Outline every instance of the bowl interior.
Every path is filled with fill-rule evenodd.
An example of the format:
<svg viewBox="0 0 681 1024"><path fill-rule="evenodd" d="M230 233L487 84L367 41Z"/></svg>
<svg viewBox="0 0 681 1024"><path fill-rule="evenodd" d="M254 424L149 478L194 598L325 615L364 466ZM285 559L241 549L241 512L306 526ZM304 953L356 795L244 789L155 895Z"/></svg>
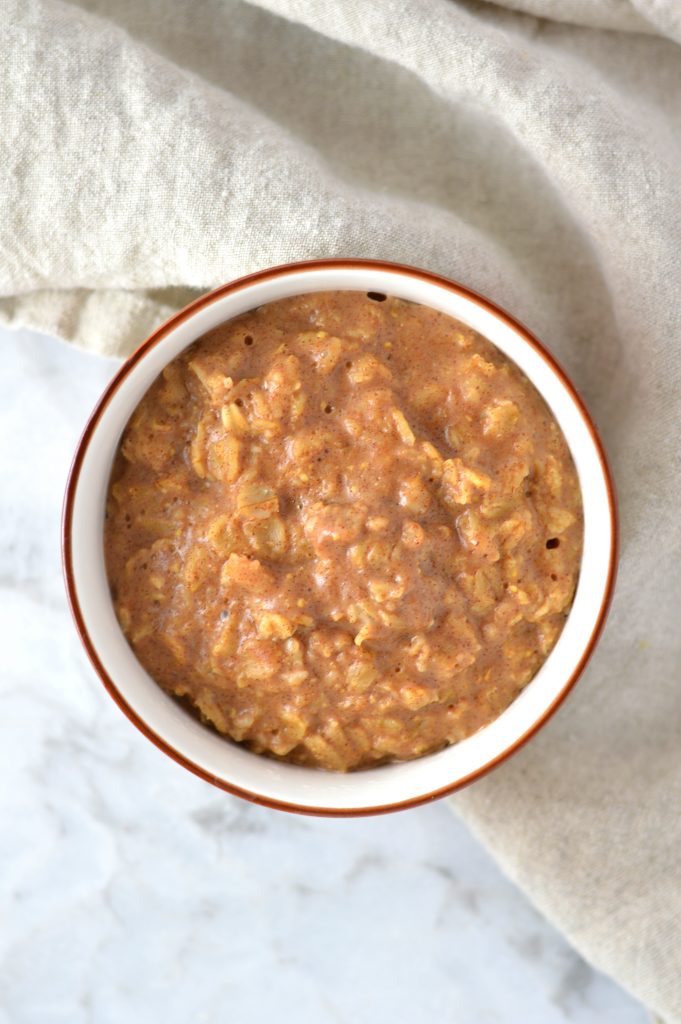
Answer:
<svg viewBox="0 0 681 1024"><path fill-rule="evenodd" d="M374 811L421 800L469 781L517 746L548 714L580 671L599 630L612 580L614 529L609 481L600 450L588 421L560 371L534 342L502 313L453 284L388 265L328 265L280 269L235 284L203 300L203 304L166 325L125 364L94 415L77 459L71 485L71 509L65 525L72 600L86 645L99 670L129 715L170 752L213 782L262 801L301 810L335 812ZM534 679L500 717L471 737L434 755L345 775L280 763L251 753L210 731L161 691L137 661L117 623L109 593L103 554L102 527L108 479L120 436L135 406L166 364L210 328L264 303L304 292L344 289L382 292L427 305L459 319L489 339L523 370L548 403L568 442L581 484L584 512L584 540L581 570L573 606L556 646Z"/></svg>

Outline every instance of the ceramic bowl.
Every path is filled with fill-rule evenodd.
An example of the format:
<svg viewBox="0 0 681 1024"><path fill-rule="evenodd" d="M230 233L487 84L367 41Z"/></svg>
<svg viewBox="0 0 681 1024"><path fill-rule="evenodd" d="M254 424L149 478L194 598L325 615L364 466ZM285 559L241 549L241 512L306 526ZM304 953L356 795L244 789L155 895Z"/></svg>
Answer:
<svg viewBox="0 0 681 1024"><path fill-rule="evenodd" d="M546 349L523 326L489 300L456 283L423 270L376 261L330 259L273 268L236 280L198 299L158 328L120 368L98 403L78 445L67 486L63 520L63 559L68 596L81 640L106 689L132 722L165 753L205 780L233 794L280 809L330 815L368 814L401 809L438 798L476 780L521 747L549 718L578 679L601 634L614 583L617 537L614 490L601 443L590 417L570 380ZM533 680L497 719L470 737L435 754L405 763L393 763L345 775L284 763L252 753L204 726L157 686L136 659L116 620L106 576L103 551L103 519L109 474L122 431L138 402L167 363L208 330L261 304L312 291L349 289L385 293L430 306L466 323L487 338L520 367L542 395L562 429L574 459L582 491L584 515L583 559L574 602L557 644Z"/></svg>

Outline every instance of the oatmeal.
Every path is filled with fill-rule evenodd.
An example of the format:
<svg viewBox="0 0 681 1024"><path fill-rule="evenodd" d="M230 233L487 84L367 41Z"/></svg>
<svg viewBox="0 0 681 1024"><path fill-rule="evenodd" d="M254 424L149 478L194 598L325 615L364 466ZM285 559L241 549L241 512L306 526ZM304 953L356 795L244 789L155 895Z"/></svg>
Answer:
<svg viewBox="0 0 681 1024"><path fill-rule="evenodd" d="M291 298L259 308L211 331L169 365L143 398L125 430L110 480L105 529L107 568L118 620L139 661L163 688L186 703L221 733L257 752L340 771L427 754L468 736L498 716L536 674L560 634L573 597L581 558L582 518L579 482L564 439L547 406L523 374L490 343L456 320L428 308L372 293L331 292Z"/></svg>

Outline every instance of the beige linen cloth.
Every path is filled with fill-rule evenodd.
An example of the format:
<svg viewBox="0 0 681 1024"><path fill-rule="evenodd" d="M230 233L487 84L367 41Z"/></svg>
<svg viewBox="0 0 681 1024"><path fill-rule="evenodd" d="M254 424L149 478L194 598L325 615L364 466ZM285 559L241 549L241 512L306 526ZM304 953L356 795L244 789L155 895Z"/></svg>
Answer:
<svg viewBox="0 0 681 1024"><path fill-rule="evenodd" d="M3 32L0 57L0 321L49 331L98 352L125 355L159 321L202 291L243 273L284 261L329 255L373 256L417 264L452 276L498 300L531 326L568 367L600 424L614 467L622 503L622 555L618 591L606 635L587 673L563 709L532 743L498 771L452 800L509 874L584 955L671 1022L681 1022L681 492L681 4L676 0L382 0L202 0L17 0L0 0Z"/></svg>

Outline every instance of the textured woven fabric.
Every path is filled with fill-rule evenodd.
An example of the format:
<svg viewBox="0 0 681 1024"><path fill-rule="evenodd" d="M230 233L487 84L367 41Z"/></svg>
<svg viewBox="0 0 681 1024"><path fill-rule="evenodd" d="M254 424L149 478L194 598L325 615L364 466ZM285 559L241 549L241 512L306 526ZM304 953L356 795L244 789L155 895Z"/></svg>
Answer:
<svg viewBox="0 0 681 1024"><path fill-rule="evenodd" d="M585 955L671 1022L681 1022L681 575L675 562L681 548L680 490L681 446L681 203L680 196L681 5L675 0L510 0L502 4L445 0L266 0L248 5L218 0L89 0L80 4L46 0L0 0L4 29L0 74L0 321L46 330L97 351L124 355L163 318L197 294L237 275L279 262L331 254L396 259L445 273L493 297L530 325L563 361L594 411L613 461L622 513L622 568L610 623L595 659L567 704L531 744L498 771L452 800L519 885Z"/></svg>

